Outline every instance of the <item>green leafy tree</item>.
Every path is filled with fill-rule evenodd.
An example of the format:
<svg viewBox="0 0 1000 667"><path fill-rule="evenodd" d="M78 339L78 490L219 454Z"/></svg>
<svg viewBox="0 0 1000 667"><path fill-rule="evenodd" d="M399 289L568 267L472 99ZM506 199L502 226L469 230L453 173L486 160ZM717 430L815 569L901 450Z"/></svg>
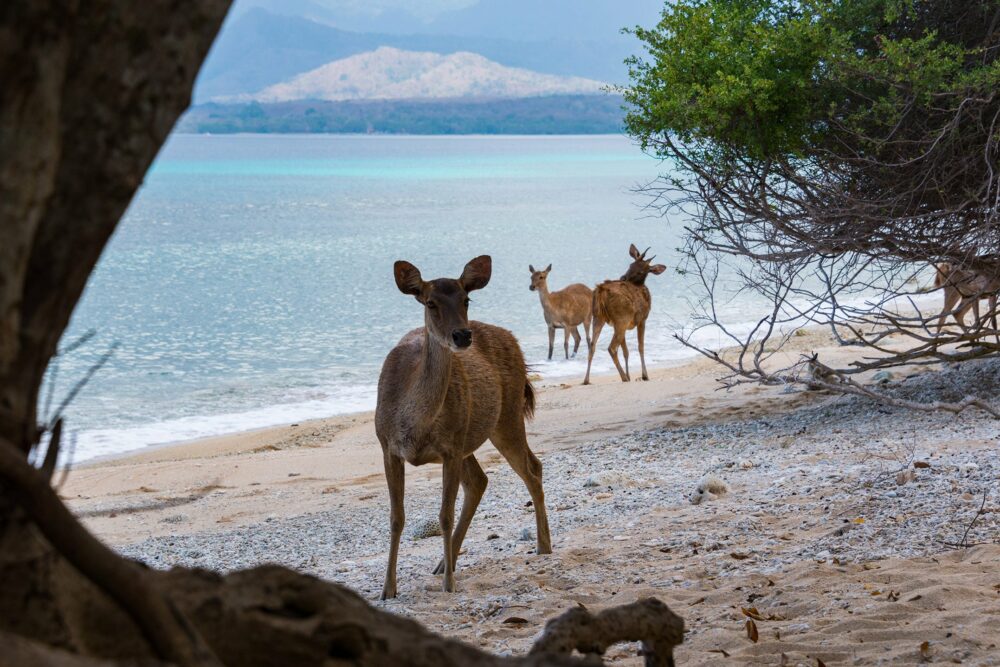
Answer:
<svg viewBox="0 0 1000 667"><path fill-rule="evenodd" d="M1000 335L990 344L988 328L975 326L956 335L933 336L930 314L905 315L897 306L930 263L946 262L978 277L974 287L964 288L961 309L1000 288L1000 162L997 141L1000 131L1000 3L947 0L679 0L666 6L656 27L633 29L648 53L630 60L631 85L621 89L627 104L626 129L647 151L667 162L668 173L648 190L658 206L683 208L689 215L687 256L707 289L704 322L717 328L715 284L729 257L742 288L765 298L773 307L771 316L749 336L731 336L746 351L795 322L825 323L852 342L877 346L891 333L911 336L912 349L843 371L839 377L927 354L942 359L969 358L969 346L955 353L952 342L977 343L975 355L1000 352ZM807 376L805 362L776 375L759 356L731 367L735 380L787 381ZM864 295L869 301L863 308L843 305Z"/></svg>

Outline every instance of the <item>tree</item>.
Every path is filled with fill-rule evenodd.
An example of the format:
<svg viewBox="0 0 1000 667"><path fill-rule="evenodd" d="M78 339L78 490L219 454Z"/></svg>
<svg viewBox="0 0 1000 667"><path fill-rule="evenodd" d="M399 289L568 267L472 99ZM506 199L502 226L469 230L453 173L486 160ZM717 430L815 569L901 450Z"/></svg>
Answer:
<svg viewBox="0 0 1000 667"><path fill-rule="evenodd" d="M626 128L645 150L665 160L671 172L646 189L663 213L675 207L688 215L685 251L689 270L700 279L705 297L699 308L699 324L720 328L741 353L726 358L696 345L688 331L680 339L728 366L728 382L757 381L774 384L801 381L890 401L850 378L858 372L908 363L966 359L1000 352L1000 335L981 321L956 333L934 335L933 326L939 311L916 298L929 265L942 262L983 276L984 288L965 288L966 306L1000 287L1000 238L998 234L1000 91L1000 3L951 0L680 0L667 6L657 27L634 29L649 57L631 59ZM809 357L779 369L768 361L793 328L809 323L828 325L839 339L878 350L877 357L834 370ZM770 311L747 335L728 329L718 314L726 281Z"/></svg>
<svg viewBox="0 0 1000 667"><path fill-rule="evenodd" d="M206 0L196 3L151 3L134 0L53 1L9 0L0 9L0 493L0 667L42 664L88 667L115 665L384 665L577 665L583 661L569 655L572 650L600 654L613 641L644 641L648 665L673 665L672 648L682 640L683 622L658 600L647 600L595 614L575 609L551 622L529 656L506 660L430 633L416 622L377 610L348 589L274 566L223 575L197 570L150 571L117 555L92 536L67 509L49 483L60 441L61 422L38 424L38 394L42 379L90 273L154 157L189 98L194 79L228 7L230 0Z"/></svg>

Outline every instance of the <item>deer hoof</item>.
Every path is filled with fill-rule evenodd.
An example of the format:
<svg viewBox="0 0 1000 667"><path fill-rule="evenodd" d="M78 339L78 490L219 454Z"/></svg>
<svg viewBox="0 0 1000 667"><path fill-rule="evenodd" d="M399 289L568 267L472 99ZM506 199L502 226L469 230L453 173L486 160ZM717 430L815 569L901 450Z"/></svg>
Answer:
<svg viewBox="0 0 1000 667"><path fill-rule="evenodd" d="M453 574L446 574L442 589L444 592L453 593L456 591L455 582Z"/></svg>
<svg viewBox="0 0 1000 667"><path fill-rule="evenodd" d="M384 601L388 599L393 599L397 597L396 589L394 585L390 587L391 586L386 585L383 589L380 600Z"/></svg>

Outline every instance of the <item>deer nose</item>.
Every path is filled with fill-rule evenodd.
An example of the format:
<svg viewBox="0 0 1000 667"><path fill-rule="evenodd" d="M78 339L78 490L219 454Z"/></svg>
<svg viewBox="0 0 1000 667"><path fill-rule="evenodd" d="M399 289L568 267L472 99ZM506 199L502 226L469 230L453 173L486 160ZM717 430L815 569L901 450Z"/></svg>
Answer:
<svg viewBox="0 0 1000 667"><path fill-rule="evenodd" d="M452 338L456 346L460 348L466 348L470 346L472 341L472 331L469 329L459 329L452 332Z"/></svg>

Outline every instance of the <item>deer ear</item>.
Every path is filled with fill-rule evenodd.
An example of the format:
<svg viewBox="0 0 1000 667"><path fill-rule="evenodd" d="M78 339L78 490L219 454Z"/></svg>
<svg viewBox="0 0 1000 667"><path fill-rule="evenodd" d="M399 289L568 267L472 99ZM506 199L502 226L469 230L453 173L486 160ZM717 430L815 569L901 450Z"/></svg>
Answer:
<svg viewBox="0 0 1000 667"><path fill-rule="evenodd" d="M422 295L423 283L419 270L413 265L403 260L399 260L394 263L394 276L398 288L402 293L414 296L418 298Z"/></svg>
<svg viewBox="0 0 1000 667"><path fill-rule="evenodd" d="M468 262L464 269L459 281L462 287L466 292L481 289L488 284L491 276L492 266L492 261L490 256L486 255L482 255Z"/></svg>
<svg viewBox="0 0 1000 667"><path fill-rule="evenodd" d="M546 268L544 271L546 274L550 272L552 268L552 264L550 263Z"/></svg>
<svg viewBox="0 0 1000 667"><path fill-rule="evenodd" d="M640 259L640 253L637 248L634 244L630 244L629 252L630 256L634 259Z"/></svg>
<svg viewBox="0 0 1000 667"><path fill-rule="evenodd" d="M532 265L529 264L529 272L533 273L531 274L535 273L535 270Z"/></svg>
<svg viewBox="0 0 1000 667"><path fill-rule="evenodd" d="M662 273L666 270L666 266L662 264L657 264L656 265L652 265L649 269L652 274L658 275Z"/></svg>

